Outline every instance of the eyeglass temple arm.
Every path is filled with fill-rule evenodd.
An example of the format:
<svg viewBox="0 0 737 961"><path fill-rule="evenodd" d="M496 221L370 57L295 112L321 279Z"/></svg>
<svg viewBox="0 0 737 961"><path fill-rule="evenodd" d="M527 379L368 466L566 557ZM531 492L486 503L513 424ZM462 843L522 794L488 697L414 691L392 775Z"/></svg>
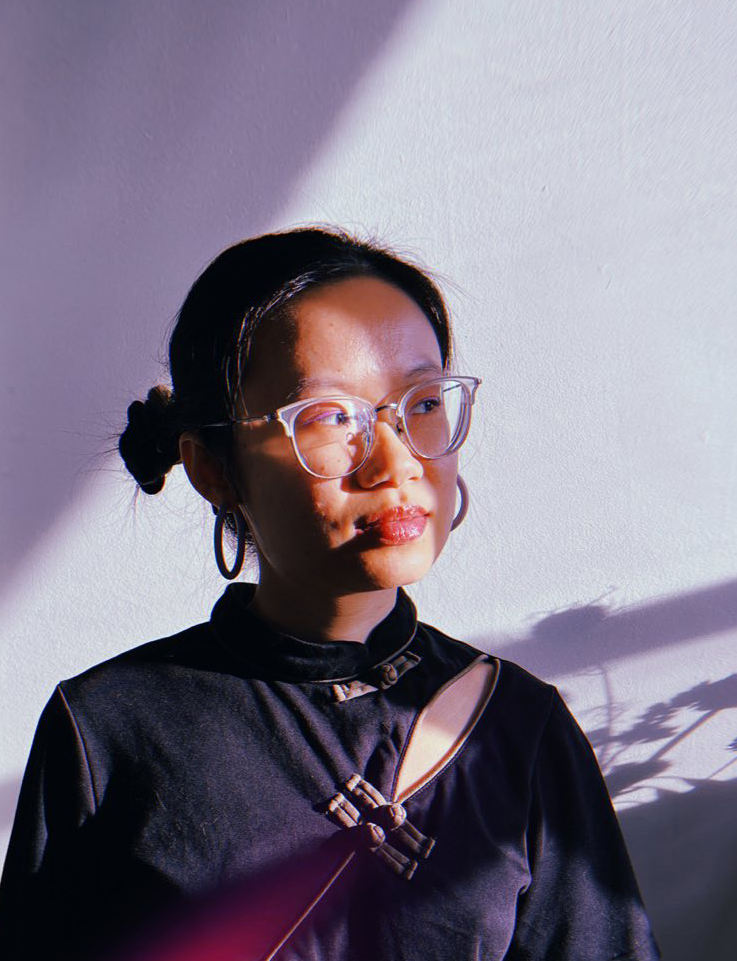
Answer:
<svg viewBox="0 0 737 961"><path fill-rule="evenodd" d="M232 420L201 425L201 429L213 427L225 427L236 423L243 424L263 421L264 422L270 422L279 419L276 413L271 413L263 415L242 418L233 418Z"/></svg>

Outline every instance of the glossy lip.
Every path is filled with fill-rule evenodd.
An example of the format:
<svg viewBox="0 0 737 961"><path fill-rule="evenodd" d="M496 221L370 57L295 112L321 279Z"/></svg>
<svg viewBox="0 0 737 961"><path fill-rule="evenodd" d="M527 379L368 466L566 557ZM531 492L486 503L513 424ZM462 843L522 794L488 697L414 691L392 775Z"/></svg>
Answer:
<svg viewBox="0 0 737 961"><path fill-rule="evenodd" d="M418 505L393 506L360 519L355 523L358 533L384 545L397 545L407 543L420 537L425 529L429 512Z"/></svg>

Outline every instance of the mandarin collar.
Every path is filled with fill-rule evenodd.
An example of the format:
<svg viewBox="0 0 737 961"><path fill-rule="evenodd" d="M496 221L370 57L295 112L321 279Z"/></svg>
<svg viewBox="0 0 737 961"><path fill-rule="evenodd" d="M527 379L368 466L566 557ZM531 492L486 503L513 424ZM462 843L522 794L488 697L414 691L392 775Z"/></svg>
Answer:
<svg viewBox="0 0 737 961"><path fill-rule="evenodd" d="M240 582L229 585L213 608L210 623L217 638L247 669L252 677L291 682L341 682L359 678L402 652L411 644L417 629L416 610L408 595L399 587L394 608L371 632L365 642L341 641L314 642L280 632L247 609L255 594L256 585Z"/></svg>

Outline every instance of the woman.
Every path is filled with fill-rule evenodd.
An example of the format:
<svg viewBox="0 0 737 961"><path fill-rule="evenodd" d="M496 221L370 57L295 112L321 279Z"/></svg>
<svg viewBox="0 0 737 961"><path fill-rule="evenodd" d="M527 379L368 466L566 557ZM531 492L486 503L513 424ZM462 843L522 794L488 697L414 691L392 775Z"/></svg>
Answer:
<svg viewBox="0 0 737 961"><path fill-rule="evenodd" d="M457 453L467 434L478 379L451 374L451 335L447 311L437 287L423 272L386 251L335 231L305 229L255 238L225 250L199 277L183 305L169 346L173 394L160 387L132 406L119 450L144 492L155 494L180 458L192 484L216 511L215 557L226 578L236 576L247 541L258 559L259 583L229 585L207 622L120 655L59 686L42 716L27 769L3 881L2 926L12 957L97 958L252 958L322 958L649 959L657 956L614 814L590 748L554 689L507 662L492 659L493 691L467 742L401 806L394 803L401 759L418 712L480 653L418 621L403 587L427 573L465 512L466 490L458 475ZM236 561L224 559L223 527L235 537Z"/></svg>

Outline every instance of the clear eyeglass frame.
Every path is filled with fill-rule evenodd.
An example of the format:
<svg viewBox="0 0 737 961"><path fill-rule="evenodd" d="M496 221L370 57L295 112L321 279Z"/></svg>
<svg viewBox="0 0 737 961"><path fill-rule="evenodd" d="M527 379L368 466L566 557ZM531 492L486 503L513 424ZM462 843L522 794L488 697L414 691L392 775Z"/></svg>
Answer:
<svg viewBox="0 0 737 961"><path fill-rule="evenodd" d="M359 470L370 456L374 444L376 423L381 412L388 410L393 413L396 433L415 456L425 460L435 460L453 453L459 449L466 440L470 428L471 412L477 389L483 381L478 377L447 375L420 382L409 387L395 402L381 403L375 406L369 401L353 395L330 395L308 398L288 404L266 414L232 419L228 421L206 424L202 428L228 427L234 424L249 424L279 422L291 443L296 459L306 472L320 479L336 479L348 476ZM351 401L364 411L368 418L368 433L365 452L359 463L342 473L326 475L313 471L307 464L298 446L295 435L295 422L303 410L311 406L333 401L340 402ZM445 383L458 383L464 393L462 418L448 447L440 453L432 455L422 454L413 444L405 423L406 406L414 391Z"/></svg>

